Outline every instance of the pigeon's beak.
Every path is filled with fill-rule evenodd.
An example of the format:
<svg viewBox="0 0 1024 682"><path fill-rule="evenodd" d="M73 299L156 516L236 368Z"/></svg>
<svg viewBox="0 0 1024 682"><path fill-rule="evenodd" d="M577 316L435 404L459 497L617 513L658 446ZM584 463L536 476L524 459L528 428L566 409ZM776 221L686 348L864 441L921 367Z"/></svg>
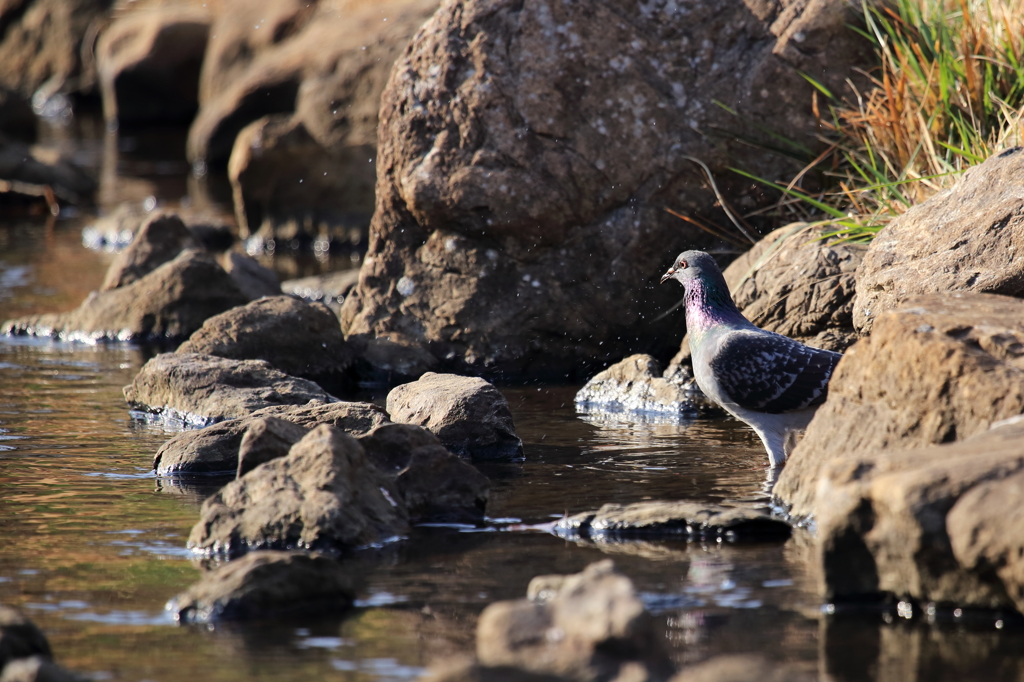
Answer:
<svg viewBox="0 0 1024 682"><path fill-rule="evenodd" d="M673 278L676 271L674 267L668 270L660 279L660 283L664 283L668 280Z"/></svg>

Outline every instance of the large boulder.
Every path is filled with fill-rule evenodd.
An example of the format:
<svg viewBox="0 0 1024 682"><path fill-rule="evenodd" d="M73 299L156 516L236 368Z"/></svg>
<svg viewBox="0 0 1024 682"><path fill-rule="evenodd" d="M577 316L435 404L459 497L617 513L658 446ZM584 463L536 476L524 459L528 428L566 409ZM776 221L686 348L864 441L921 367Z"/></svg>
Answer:
<svg viewBox="0 0 1024 682"><path fill-rule="evenodd" d="M260 299L210 318L178 349L178 353L198 353L239 360L253 359L264 360L287 374L311 379L331 390L344 385L353 358L341 332L337 317L323 304L306 302L291 296L275 296Z"/></svg>
<svg viewBox="0 0 1024 682"><path fill-rule="evenodd" d="M65 313L35 315L5 322L0 330L3 334L51 336L67 340L81 339L91 341L110 340L129 341L180 340L192 334L210 317L247 302L232 279L210 255L186 249L175 258L128 285L105 291L91 293L76 310Z"/></svg>
<svg viewBox="0 0 1024 682"><path fill-rule="evenodd" d="M238 472L241 444L251 425L258 420L266 418L279 418L306 429L311 429L320 424L329 424L357 438L390 421L382 408L369 403L339 402L326 403L315 400L303 406L271 406L257 410L247 417L226 420L199 430L188 430L174 436L157 451L153 465L158 476L198 476L213 475L222 476Z"/></svg>
<svg viewBox="0 0 1024 682"><path fill-rule="evenodd" d="M817 486L826 464L881 450L900 450L958 441L985 432L995 422L1024 413L1024 358L1020 350L1024 341L1024 300L986 294L957 293L916 297L906 301L903 307L878 316L872 334L849 349L830 380L828 400L819 408L804 437L789 458L773 493L794 517L809 517L831 505L831 500L821 496Z"/></svg>
<svg viewBox="0 0 1024 682"><path fill-rule="evenodd" d="M1003 152L968 170L954 186L913 207L878 233L872 242L857 275L854 323L861 332L869 332L880 315L913 295L950 292L983 292L1024 297L1024 263L1019 254L1019 245L1024 242L1024 148L1019 147Z"/></svg>
<svg viewBox="0 0 1024 682"><path fill-rule="evenodd" d="M523 455L522 441L516 436L512 416L506 399L495 387L482 379L445 374L425 373L419 380L395 387L387 396L386 408L393 422L419 425L434 433L449 450L463 457L477 459L521 459Z"/></svg>
<svg viewBox="0 0 1024 682"><path fill-rule="evenodd" d="M763 200L751 184L725 172L737 163L774 178L793 172L784 161L740 144L738 136L712 142L707 134L725 116L717 101L768 128L791 131L813 130L809 85L800 72L815 74L838 86L864 52L847 24L854 18L846 1L753 3L738 0L642 6L627 2L599 3L445 1L396 66L382 97L378 158L377 207L359 285L343 306L342 324L350 337L404 334L431 352L443 370L469 374L582 378L639 347L667 356L681 334L682 316L656 319L678 296L656 282L678 251L715 244L711 236L666 214L667 206L720 219L714 194L702 187L694 157L709 165L725 197L743 207Z"/></svg>
<svg viewBox="0 0 1024 682"><path fill-rule="evenodd" d="M259 551L227 563L203 575L199 581L171 600L167 607L179 623L212 623L230 620L255 620L295 616L319 615L343 612L351 606L354 599L354 578L335 560L321 555L292 551Z"/></svg>
<svg viewBox="0 0 1024 682"><path fill-rule="evenodd" d="M193 5L164 5L136 9L119 15L100 35L95 50L105 118L108 122L120 124L169 123L189 123L197 112L199 75L210 27L210 15L204 8Z"/></svg>
<svg viewBox="0 0 1024 682"><path fill-rule="evenodd" d="M1024 420L1017 419L956 443L923 448L859 453L833 459L823 467L817 485L817 531L823 593L828 600L861 599L882 594L960 607L1007 608L1024 612L1024 537L1018 524L1024 504Z"/></svg>
<svg viewBox="0 0 1024 682"><path fill-rule="evenodd" d="M293 447L287 456L267 462L227 485L203 504L200 520L192 530L188 544L195 552L237 555L251 549L321 549L335 552L373 544L408 532L407 515L400 496L391 479L368 461L363 448L356 439L331 426L321 424Z"/></svg>
<svg viewBox="0 0 1024 682"><path fill-rule="evenodd" d="M165 420L196 426L204 426L228 419L244 417L261 408L285 405L304 405L313 400L329 402L333 399L313 382L288 375L273 368L269 363L259 360L233 360L192 353L163 353L149 360L138 373L130 386L124 388L125 399L132 408L154 414Z"/></svg>
<svg viewBox="0 0 1024 682"><path fill-rule="evenodd" d="M299 442L308 433L308 429L275 416L255 418L248 426L240 442L237 453L238 466L236 476L240 478L261 464L287 455L293 445Z"/></svg>

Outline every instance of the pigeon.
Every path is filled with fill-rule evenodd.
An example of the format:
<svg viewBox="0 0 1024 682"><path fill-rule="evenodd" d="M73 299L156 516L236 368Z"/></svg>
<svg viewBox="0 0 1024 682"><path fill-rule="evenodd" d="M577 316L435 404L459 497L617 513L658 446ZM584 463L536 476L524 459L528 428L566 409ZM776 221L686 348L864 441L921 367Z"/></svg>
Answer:
<svg viewBox="0 0 1024 682"><path fill-rule="evenodd" d="M772 469L783 464L787 456L787 436L792 432L805 429L818 407L827 398L828 382L842 354L808 346L782 335L759 328L746 319L735 305L721 271L711 255L700 251L687 251L680 254L660 282L675 279L685 287L685 313L695 380L703 392L735 417L749 425L761 439L767 451Z"/></svg>

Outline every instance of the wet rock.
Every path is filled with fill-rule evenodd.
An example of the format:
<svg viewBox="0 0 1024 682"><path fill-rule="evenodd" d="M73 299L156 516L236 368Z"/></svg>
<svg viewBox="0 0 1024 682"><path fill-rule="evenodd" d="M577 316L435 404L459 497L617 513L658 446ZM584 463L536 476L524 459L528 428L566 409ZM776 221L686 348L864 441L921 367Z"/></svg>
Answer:
<svg viewBox="0 0 1024 682"><path fill-rule="evenodd" d="M715 410L714 406L702 393L692 377L681 371L677 371L669 378L665 377L657 360L650 355L638 354L627 358L592 377L574 397L578 411L589 412L601 411L662 414L685 418L692 418L703 412Z"/></svg>
<svg viewBox="0 0 1024 682"><path fill-rule="evenodd" d="M209 623L232 620L254 620L290 616L338 613L351 607L354 596L353 578L336 560L323 556L304 552L258 551L223 565L206 574L196 583L168 603L168 608L180 623Z"/></svg>
<svg viewBox="0 0 1024 682"><path fill-rule="evenodd" d="M62 157L59 151L25 144L0 135L0 195L44 200L54 206L54 200L76 203L88 203L97 187L95 179L68 159Z"/></svg>
<svg viewBox="0 0 1024 682"><path fill-rule="evenodd" d="M368 459L384 472L394 476L395 484L405 504L410 521L414 523L482 523L491 483L483 474L448 451L434 434L424 428L408 424L384 424L359 439Z"/></svg>
<svg viewBox="0 0 1024 682"><path fill-rule="evenodd" d="M956 293L917 297L906 301L902 308L879 315L871 335L849 349L830 380L828 399L818 412L786 464L773 493L795 518L814 516L818 507L832 504L827 499L819 506L815 500L823 467L830 462L881 450L898 450L959 441L987 430L992 423L1024 413L1024 363L1020 350L1024 341L1024 300L986 294Z"/></svg>
<svg viewBox="0 0 1024 682"><path fill-rule="evenodd" d="M82 43L92 27L103 20L110 8L110 3L104 0L28 0L23 2L5 4L0 10L0 25L6 27L0 39L0 84L31 98L36 93L37 109L46 114L52 114L47 105L53 105L55 99L66 100L63 94L74 90L87 92L93 87L95 80L94 65L83 62Z"/></svg>
<svg viewBox="0 0 1024 682"><path fill-rule="evenodd" d="M737 144L693 133L721 124L716 100L769 128L811 131L810 89L800 73L806 67L830 79L866 55L846 25L853 19L845 2L821 2L808 5L733 2L654 6L508 2L445 2L396 65L381 100L376 211L359 285L343 306L342 323L348 338L401 332L435 356L440 370L481 376L566 378L585 377L643 346L657 356L671 351L681 333L682 315L655 321L678 297L655 282L676 252L710 245L713 238L665 213L665 205L684 206L689 214L713 214L716 197L701 186L692 156L707 162L728 200L753 207L758 201L749 184L728 179L725 168L736 163L770 177L790 173L763 155ZM679 39L678 22L685 10L688 40ZM814 53L792 42L811 38ZM705 60L714 61L715 69L693 67ZM572 27L553 34L551 26Z"/></svg>
<svg viewBox="0 0 1024 682"><path fill-rule="evenodd" d="M250 422L242 438L236 454L238 462L237 473L238 479L264 462L286 456L293 445L300 441L308 433L308 429L277 417L270 416L255 419Z"/></svg>
<svg viewBox="0 0 1024 682"><path fill-rule="evenodd" d="M45 657L33 656L28 658L23 658L13 661L3 668L2 674L0 674L0 682L86 682L87 678L68 671L53 663Z"/></svg>
<svg viewBox="0 0 1024 682"><path fill-rule="evenodd" d="M265 296L277 296L281 294L281 288L276 275L272 270L260 264L253 258L236 251L228 251L219 256L218 261L235 282L242 293L250 300L255 300Z"/></svg>
<svg viewBox="0 0 1024 682"><path fill-rule="evenodd" d="M48 659L52 656L48 642L45 636L37 626L15 609L7 606L0 605L0 671L4 670L9 664L17 659L38 656Z"/></svg>
<svg viewBox="0 0 1024 682"><path fill-rule="evenodd" d="M449 450L462 457L478 459L521 459L523 455L522 441L516 436L513 421L506 399L494 386L481 379L429 372L422 375L419 380L396 387L388 394L386 409L394 422L420 425L434 433Z"/></svg>
<svg viewBox="0 0 1024 682"><path fill-rule="evenodd" d="M67 313L35 315L5 322L1 328L3 334L50 336L66 340L100 341L105 340L133 341L172 340L186 338L198 329L210 317L247 302L227 273L208 255L188 250L129 285L90 294L77 310Z"/></svg>
<svg viewBox="0 0 1024 682"><path fill-rule="evenodd" d="M338 402L328 403L315 400L303 406L272 406L257 410L247 417L227 420L199 430L186 431L173 437L158 450L154 459L154 469L159 476L234 475L239 467L239 451L242 440L249 427L256 420L274 416L310 430L320 424L328 424L356 437L364 435L380 425L389 422L383 409L369 403Z"/></svg>
<svg viewBox="0 0 1024 682"><path fill-rule="evenodd" d="M200 7L164 4L121 13L101 34L96 45L96 59L106 121L124 124L171 123L188 123L198 110L198 81L210 27L210 15Z"/></svg>
<svg viewBox="0 0 1024 682"><path fill-rule="evenodd" d="M792 531L789 524L762 511L747 507L727 507L703 503L679 501L648 501L630 504L606 504L598 510L565 517L556 524L553 532L564 537L584 536L637 537L663 536L667 538L684 536L691 539L776 540L788 538Z"/></svg>
<svg viewBox="0 0 1024 682"><path fill-rule="evenodd" d="M813 682L819 678L814 672L795 665L775 663L757 655L739 655L733 654L718 656L694 665L688 666L680 673L671 678L670 682Z"/></svg>
<svg viewBox="0 0 1024 682"><path fill-rule="evenodd" d="M172 261L184 250L197 246L184 222L176 214L156 213L147 216L141 224L130 245L120 252L108 269L99 291L106 291L127 285L140 279L165 263Z"/></svg>
<svg viewBox="0 0 1024 682"><path fill-rule="evenodd" d="M983 292L1024 297L1024 263L1016 251L1024 239L1024 147L1003 152L968 170L954 186L913 207L881 231L872 242L857 275L854 323L861 332L869 332L879 316L914 295L950 292Z"/></svg>
<svg viewBox="0 0 1024 682"><path fill-rule="evenodd" d="M823 593L828 600L859 599L885 594L964 607L1020 608L1022 591L1020 550L1024 536L1008 524L1021 508L1020 477L1024 469L1024 420L994 428L957 443L905 450L889 449L834 458L822 468L817 487L816 517ZM982 506L981 501L1009 506Z"/></svg>
<svg viewBox="0 0 1024 682"><path fill-rule="evenodd" d="M260 299L210 318L178 349L178 353L199 353L232 359L257 359L266 361L281 371L294 376L309 378L332 389L343 387L348 381L348 371L353 359L351 350L345 342L336 316L323 304L305 302L293 297L280 295Z"/></svg>
<svg viewBox="0 0 1024 682"><path fill-rule="evenodd" d="M349 228L365 228L373 211L375 167L367 161L375 156L375 147L371 144L344 147L333 154L311 136L301 121L295 116L278 115L259 119L242 130L237 137L228 166L240 236L244 239L253 236L310 246L316 240L327 242L334 238L343 238Z"/></svg>
<svg viewBox="0 0 1024 682"><path fill-rule="evenodd" d="M345 298L358 281L358 269L343 271L285 281L280 284L283 292L300 298L309 302L319 302L328 306L335 314L339 314Z"/></svg>
<svg viewBox="0 0 1024 682"><path fill-rule="evenodd" d="M286 457L270 461L229 484L203 504L200 520L192 530L187 546L197 552L236 555L250 549L322 549L336 551L378 543L407 532L409 523L399 494L388 477L367 461L363 448L356 439L331 426L320 425L294 446Z"/></svg>
<svg viewBox="0 0 1024 682"><path fill-rule="evenodd" d="M233 360L192 353L163 353L149 360L142 368L131 385L124 388L125 399L132 408L158 415L163 419L202 426L232 418L244 417L261 408L278 405L304 405L311 400L328 402L333 399L313 382L288 375L275 369L268 362L257 360Z"/></svg>
<svg viewBox="0 0 1024 682"><path fill-rule="evenodd" d="M531 581L528 600L497 602L490 605L481 613L477 628L477 658L482 666L517 668L536 674L559 675L571 680L615 679L665 680L672 674L672 666L659 641L650 618L629 579L616 571L611 561L605 560L591 565L580 574L559 577L541 576Z"/></svg>
<svg viewBox="0 0 1024 682"><path fill-rule="evenodd" d="M737 306L745 317L760 327L791 337L813 347L842 352L856 341L859 336L852 323L856 273L867 249L866 245L830 242L821 238L829 229L804 223L795 223L772 231L724 269L723 274ZM670 364L669 369L690 365L689 338L684 336L680 349Z"/></svg>

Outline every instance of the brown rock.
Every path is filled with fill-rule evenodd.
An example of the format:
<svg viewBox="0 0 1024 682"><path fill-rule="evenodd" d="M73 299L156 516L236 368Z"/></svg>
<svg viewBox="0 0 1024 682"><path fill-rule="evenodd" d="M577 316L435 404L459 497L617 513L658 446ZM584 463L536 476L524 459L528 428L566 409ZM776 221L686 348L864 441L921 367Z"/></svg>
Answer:
<svg viewBox="0 0 1024 682"><path fill-rule="evenodd" d="M333 390L346 385L348 369L352 362L352 352L345 342L335 315L323 304L305 302L290 296L274 296L260 299L211 318L178 349L178 353L199 353L240 360L247 359L265 360L287 374L311 379Z"/></svg>
<svg viewBox="0 0 1024 682"><path fill-rule="evenodd" d="M359 285L343 306L342 323L348 337L407 334L436 357L442 370L464 374L560 378L585 376L643 346L657 356L671 349L680 334L681 316L655 321L676 296L655 283L675 253L712 244L710 237L664 212L667 205L710 216L716 199L699 185L692 156L706 161L729 201L752 206L760 199L748 194L751 185L730 180L724 168L737 163L772 177L789 173L765 156L727 141L714 146L701 132L720 124L719 101L770 128L811 131L808 84L798 73L814 61L814 74L845 74L858 53L847 39L848 4L841 2L763 4L761 14L739 1L637 7L630 3L557 4L508 2L445 2L397 64L382 96L377 205ZM794 51L791 41L808 36L790 28L813 25L818 52Z"/></svg>
<svg viewBox="0 0 1024 682"><path fill-rule="evenodd" d="M162 5L135 9L119 15L102 33L96 45L97 68L103 97L104 115L107 120L124 124L158 123L188 123L198 110L198 81L210 27L210 16L202 7L177 5Z"/></svg>
<svg viewBox="0 0 1024 682"><path fill-rule="evenodd" d="M278 296L282 293L276 274L270 269L257 262L254 258L236 251L226 251L217 260L235 282L239 289L249 300L255 300L265 296Z"/></svg>
<svg viewBox="0 0 1024 682"><path fill-rule="evenodd" d="M298 442L308 433L308 429L277 417L269 416L253 420L248 426L242 438L236 455L238 460L237 477L240 478L248 472L265 462L287 455L291 447Z"/></svg>
<svg viewBox="0 0 1024 682"><path fill-rule="evenodd" d="M1024 297L1024 261L1017 252L1024 241L1024 148L1019 147L1001 153L968 170L954 186L913 207L885 228L874 238L857 274L854 324L862 332L869 332L879 316L914 295L950 292L983 292Z"/></svg>
<svg viewBox="0 0 1024 682"><path fill-rule="evenodd" d="M236 473L239 466L239 451L243 437L252 423L261 418L280 418L309 430L320 424L328 424L356 437L364 435L380 425L389 422L383 409L369 403L337 402L325 403L316 399L303 406L272 406L257 410L247 417L227 420L202 429L185 431L173 437L158 450L154 459L154 469L158 476L226 475Z"/></svg>
<svg viewBox="0 0 1024 682"><path fill-rule="evenodd" d="M18 611L11 607L0 605L0 671L4 670L6 666L17 659L38 656L48 659L52 657L50 647L45 636L38 627Z"/></svg>
<svg viewBox="0 0 1024 682"><path fill-rule="evenodd" d="M490 485L489 480L472 466L450 453L433 433L423 428L407 424L384 424L359 439L368 459L380 469L394 477L396 486L404 501L411 523L483 523Z"/></svg>
<svg viewBox="0 0 1024 682"><path fill-rule="evenodd" d="M263 407L286 405L304 405L311 400L328 402L332 399L315 383L285 374L261 360L232 360L192 353L163 353L149 360L142 368L131 385L124 388L125 399L131 407L160 415L164 419L202 426L232 418L244 417Z"/></svg>
<svg viewBox="0 0 1024 682"><path fill-rule="evenodd" d="M92 341L108 340L139 341L186 338L200 327L207 318L247 302L227 273L208 255L186 250L169 262L165 263L134 283L104 292L92 292L75 312L37 315L4 322L1 331L6 334L52 336L66 340L85 339Z"/></svg>
<svg viewBox="0 0 1024 682"><path fill-rule="evenodd" d="M792 531L789 524L753 507L725 507L713 504L681 501L646 501L627 505L607 503L598 510L564 517L555 525L555 532L564 537L647 537L651 536L741 540L775 540L788 538Z"/></svg>
<svg viewBox="0 0 1024 682"><path fill-rule="evenodd" d="M623 679L664 680L671 676L672 666L655 636L652 621L638 597L630 580L616 571L610 559L591 565L581 573L553 581L549 575L533 579L553 588L543 592L530 587L535 599L492 603L481 613L477 628L477 658L482 666L518 668L535 674L560 675L571 680L616 679L617 674L629 672Z"/></svg>
<svg viewBox="0 0 1024 682"><path fill-rule="evenodd" d="M1000 480L980 483L959 498L946 517L946 528L954 556L964 569L972 572L989 574L994 571L1019 612L1024 613L1024 472L1018 472Z"/></svg>
<svg viewBox="0 0 1024 682"><path fill-rule="evenodd" d="M1024 422L995 428L954 444L903 450L884 450L835 458L823 466L817 488L818 505L816 510L823 592L828 600L888 594L945 604L991 608L1015 608L1010 594L1020 595L1019 558L1008 553L1020 547L1021 535L1016 531L993 542L988 533L1001 527L993 525L995 515L1011 516L1022 502L1014 478L1024 472ZM977 503L1000 487L1010 507L983 508ZM953 549L954 532L959 552Z"/></svg>
<svg viewBox="0 0 1024 682"><path fill-rule="evenodd" d="M337 561L324 556L303 552L265 551L253 552L203 575L201 580L173 599L167 606L178 621L184 623L208 623L231 620L250 620L343 612L350 607L354 598L354 579Z"/></svg>
<svg viewBox="0 0 1024 682"><path fill-rule="evenodd" d="M1024 412L1024 302L1007 297L982 294L959 293L918 297L907 301L902 308L880 315L871 335L850 348L839 363L829 385L829 395L787 463L773 492L795 518L813 516L818 506L814 499L823 468L829 462L885 449L897 450L958 441L986 431L992 423Z"/></svg>
<svg viewBox="0 0 1024 682"><path fill-rule="evenodd" d="M183 250L196 247L192 234L178 215L165 213L157 213L149 215L144 219L129 246L119 253L108 269L99 291L106 291L127 285L140 279L162 265L175 259Z"/></svg>
<svg viewBox="0 0 1024 682"><path fill-rule="evenodd" d="M227 485L203 504L200 520L192 530L188 545L193 551L234 555L256 548L281 549L291 548L339 550L376 543L407 532L408 522L400 497L390 480L368 461L358 441L332 426L322 425L317 427L291 449L286 457L270 461Z"/></svg>
<svg viewBox="0 0 1024 682"><path fill-rule="evenodd" d="M358 281L358 269L348 270L290 280L280 283L283 292L300 298L309 302L319 302L325 304L336 314L340 313L341 306L346 297Z"/></svg>
<svg viewBox="0 0 1024 682"><path fill-rule="evenodd" d="M419 380L396 387L388 395L386 409L394 422L420 425L436 434L445 447L461 457L479 459L521 459L523 455L522 441L516 436L512 417L506 400L494 386L482 379L427 372Z"/></svg>
<svg viewBox="0 0 1024 682"><path fill-rule="evenodd" d="M637 354L627 358L592 377L575 396L575 402L578 410L588 412L625 412L654 413L683 418L691 418L698 413L715 410L715 406L706 398L690 376L685 378L685 373L676 373L671 379L664 376L660 364L654 357L644 354Z"/></svg>

